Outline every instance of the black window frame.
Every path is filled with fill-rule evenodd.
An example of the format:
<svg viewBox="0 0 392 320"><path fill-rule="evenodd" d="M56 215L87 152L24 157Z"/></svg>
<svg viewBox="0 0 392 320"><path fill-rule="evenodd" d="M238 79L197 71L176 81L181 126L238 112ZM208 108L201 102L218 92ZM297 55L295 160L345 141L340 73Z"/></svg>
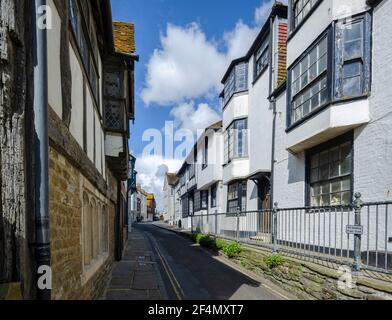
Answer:
<svg viewBox="0 0 392 320"><path fill-rule="evenodd" d="M305 206L311 207L312 201L311 202L312 197L311 193L312 191L311 184L311 160L313 156L320 153L331 149L335 147L343 145L346 143L351 142L351 161L350 165L351 167L351 171L350 175L344 175L346 176L350 176L350 195L351 203L353 198L354 192L354 159L355 155L354 140L354 131L349 131L349 132L323 143L313 148L306 151L305 156L305 179L306 183L305 188ZM335 179L343 179L343 175L338 177L328 179L324 181L331 181ZM345 205L337 205L340 206L350 206L351 204Z"/></svg>
<svg viewBox="0 0 392 320"><path fill-rule="evenodd" d="M240 180L228 184L227 189L227 213L230 214L236 213L238 208L240 208L240 212L246 212L247 208L247 194L248 190L247 185L248 180ZM236 185L237 187L237 198L229 199L230 193L229 191L231 186L235 186ZM231 212L230 207L230 203L233 202L234 204L235 200L237 203L236 210ZM244 205L242 200L245 196L246 200Z"/></svg>
<svg viewBox="0 0 392 320"><path fill-rule="evenodd" d="M209 198L209 194L208 190L202 190L200 196L200 204L201 210L208 210ZM205 200L205 205L203 205L203 198L206 197L204 200Z"/></svg>
<svg viewBox="0 0 392 320"><path fill-rule="evenodd" d="M219 185L215 184L211 187L210 206L212 208L216 208L217 206L217 194L218 186Z"/></svg>
<svg viewBox="0 0 392 320"><path fill-rule="evenodd" d="M204 139L203 154L202 164L202 168L203 170L207 168L208 167L208 163L209 159L208 160L209 154L208 155L209 143L209 138L207 135Z"/></svg>
<svg viewBox="0 0 392 320"><path fill-rule="evenodd" d="M333 74L332 70L333 60L332 50L333 46L332 40L333 29L331 25L318 36L318 37L291 65L288 69L287 76L287 129L289 130L293 128L302 123L313 116L318 113L331 103L332 97L331 90L332 92L331 86ZM314 48L318 46L325 37L327 38L327 69L316 77L313 81L304 86L301 90L297 92L295 96L298 96L308 90L311 90L312 86L322 79L322 78L326 77L327 81L327 97L326 102L318 106L315 110L311 111L305 116L304 116L299 120L295 122L292 121L293 112L292 87L292 75L293 71L298 64L307 56L311 53Z"/></svg>
<svg viewBox="0 0 392 320"><path fill-rule="evenodd" d="M235 64L229 74L224 84L224 87L222 99L222 106L223 110L228 104L234 95L237 93L245 92L249 90L249 74L248 76L249 65L248 61L242 61ZM238 68L244 64L244 77L245 78L241 79ZM245 86L240 86L239 84L243 80ZM228 90L229 87L233 87L232 89Z"/></svg>
<svg viewBox="0 0 392 320"><path fill-rule="evenodd" d="M229 126L226 129L224 133L224 161L225 165L226 165L237 159L245 159L249 157L249 122L247 117L243 117L245 118L240 118L233 120ZM244 150L241 155L235 154L236 147L235 142L238 142L238 134L236 135L238 128L238 123L244 120L246 128L242 131L246 131L246 137L245 141L243 136L241 141L246 142L242 144L242 150L246 149L246 153ZM230 147L231 139L234 139L232 146L233 150L232 151L232 156L230 156L231 151ZM235 133L231 136L231 130ZM237 149L239 149L238 147L237 145Z"/></svg>
<svg viewBox="0 0 392 320"><path fill-rule="evenodd" d="M325 29L313 43L289 66L287 74L287 97L286 128L286 132L290 131L321 112L332 104L369 98L371 92L372 80L371 76L372 70L372 15L370 10L366 12L355 15L349 19L344 19L335 21ZM292 72L294 68L320 41L326 34L328 38L327 45L327 53L328 57L327 62L327 101L306 115L296 122L292 122L292 114L293 110L292 99ZM365 62L362 75L361 75L366 81L362 88L362 93L354 96L347 97L336 95L339 77L340 65L336 56L340 49L337 43L337 25L343 21L347 24L360 20L363 19L365 32L363 34L365 38L363 41L366 45L363 53Z"/></svg>
<svg viewBox="0 0 392 320"><path fill-rule="evenodd" d="M88 84L92 93L93 100L97 107L99 114L101 115L100 107L101 97L100 75L97 55L99 54L98 41L92 41L94 35L92 35L92 25L94 20L91 15L91 8L87 1L72 0L68 0L70 29L80 60L81 61ZM91 72L95 72L96 80L93 80L93 76ZM72 18L73 16L78 19L76 27L75 20ZM84 50L87 50L88 57L86 59ZM72 8L76 8L76 13L72 11ZM97 30L96 24L93 30ZM87 48L82 48L86 44ZM85 44L82 42L83 37Z"/></svg>
<svg viewBox="0 0 392 320"><path fill-rule="evenodd" d="M253 83L254 85L257 81L264 73L267 69L270 63L270 35L269 33L265 36L264 36L260 44L255 52L253 56L254 65L253 66ZM262 56L266 58L264 59L265 63L259 71L257 69L259 61L262 60ZM264 48L263 49L259 57L257 57L257 56L259 52L262 48Z"/></svg>
<svg viewBox="0 0 392 320"><path fill-rule="evenodd" d="M324 0L314 0L315 2L308 12L305 17L303 17L301 21L296 26L295 21L296 18L295 13L295 3L299 1L297 0L290 0L289 3L289 31L288 40L297 33L298 30L300 29L319 6L322 2Z"/></svg>

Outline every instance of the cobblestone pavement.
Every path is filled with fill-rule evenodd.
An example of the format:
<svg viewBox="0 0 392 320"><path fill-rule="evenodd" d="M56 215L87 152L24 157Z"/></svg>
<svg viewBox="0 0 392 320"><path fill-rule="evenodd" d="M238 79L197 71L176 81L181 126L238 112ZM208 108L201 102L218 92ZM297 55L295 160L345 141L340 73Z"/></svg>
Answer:
<svg viewBox="0 0 392 320"><path fill-rule="evenodd" d="M167 295L158 268L154 253L148 240L142 232L134 228L130 234L127 246L122 260L114 266L111 279L104 295L104 299L109 300L167 300Z"/></svg>

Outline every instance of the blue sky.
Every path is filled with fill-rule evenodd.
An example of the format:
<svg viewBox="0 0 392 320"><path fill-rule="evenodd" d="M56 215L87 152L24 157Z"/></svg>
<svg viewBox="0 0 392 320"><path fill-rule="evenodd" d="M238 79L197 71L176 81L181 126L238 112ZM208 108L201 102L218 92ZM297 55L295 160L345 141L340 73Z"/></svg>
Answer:
<svg viewBox="0 0 392 320"><path fill-rule="evenodd" d="M149 129L163 130L166 121L173 121L176 129L185 129L194 132L211 124L220 118L220 106L218 96L221 89L220 81L231 60L245 54L268 14L272 0L129 0L112 0L112 12L114 20L134 22L137 53L141 57L136 66L135 100L136 106L136 121L132 129L130 148L137 157L137 168L139 172L139 181L149 191L160 193L162 186L164 172L177 170L182 159L179 155L165 154L146 155L142 153L148 142L142 142L143 133Z"/></svg>

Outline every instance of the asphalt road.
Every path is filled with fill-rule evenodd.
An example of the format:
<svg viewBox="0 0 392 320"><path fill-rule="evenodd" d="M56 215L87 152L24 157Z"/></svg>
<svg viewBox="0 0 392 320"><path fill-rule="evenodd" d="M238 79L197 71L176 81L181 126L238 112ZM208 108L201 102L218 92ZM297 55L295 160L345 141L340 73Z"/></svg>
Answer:
<svg viewBox="0 0 392 320"><path fill-rule="evenodd" d="M281 289L274 286L267 282L259 282L251 279L240 272L228 266L215 258L208 252L182 237L170 231L155 226L151 224L139 224L134 227L143 232L149 241L152 247L158 263L160 273L165 286L168 298L172 300L276 300L289 299Z"/></svg>

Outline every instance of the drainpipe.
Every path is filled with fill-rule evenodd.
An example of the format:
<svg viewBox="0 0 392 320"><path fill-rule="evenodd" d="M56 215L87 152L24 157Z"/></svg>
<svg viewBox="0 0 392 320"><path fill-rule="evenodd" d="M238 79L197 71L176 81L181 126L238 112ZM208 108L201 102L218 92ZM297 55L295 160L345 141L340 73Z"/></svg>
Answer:
<svg viewBox="0 0 392 320"><path fill-rule="evenodd" d="M269 180L270 182L270 209L272 210L274 206L274 177L275 155L275 142L276 120L276 106L275 97L269 99L270 101L270 105L272 106L273 114L272 140L271 151L271 176ZM274 60L273 61L274 46L272 45L274 40L274 34L273 30L274 24L274 20L272 16L270 19L270 54L269 61L270 65L269 82L269 95L271 95L273 88L272 80L273 82L272 72L275 67L273 64Z"/></svg>
<svg viewBox="0 0 392 320"><path fill-rule="evenodd" d="M34 150L34 189L35 223L35 241L34 248L37 279L45 275L49 275L44 272L48 272L47 267L50 267L50 242L49 227L48 172L48 96L47 53L47 33L45 28L40 28L38 23L42 16L41 8L46 5L46 0L34 0L33 11L33 38L34 84L34 127L33 136ZM37 300L51 300L51 289L40 287L37 280Z"/></svg>

